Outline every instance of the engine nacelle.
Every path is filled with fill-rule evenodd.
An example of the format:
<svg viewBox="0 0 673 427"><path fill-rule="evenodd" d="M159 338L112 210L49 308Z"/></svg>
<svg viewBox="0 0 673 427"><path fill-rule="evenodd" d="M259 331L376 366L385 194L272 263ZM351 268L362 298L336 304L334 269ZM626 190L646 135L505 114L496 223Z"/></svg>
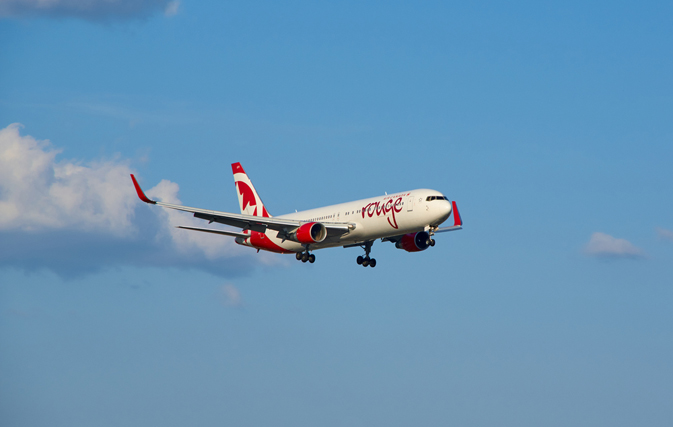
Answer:
<svg viewBox="0 0 673 427"><path fill-rule="evenodd" d="M431 244L431 238L428 232L423 231L421 232L405 234L395 245L397 248L406 250L408 252L416 252L426 250Z"/></svg>
<svg viewBox="0 0 673 427"><path fill-rule="evenodd" d="M315 222L310 222L312 223L307 223L300 226L292 236L300 243L307 244L319 243L326 239L327 233L327 229L323 224Z"/></svg>

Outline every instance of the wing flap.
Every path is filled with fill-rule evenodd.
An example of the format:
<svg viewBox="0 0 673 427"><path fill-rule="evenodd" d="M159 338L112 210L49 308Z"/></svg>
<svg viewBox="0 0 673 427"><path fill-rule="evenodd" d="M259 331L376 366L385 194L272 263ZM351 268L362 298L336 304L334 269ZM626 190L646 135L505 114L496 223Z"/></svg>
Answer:
<svg viewBox="0 0 673 427"><path fill-rule="evenodd" d="M236 218L232 218L227 216L219 215L214 215L197 212L194 213L194 217L212 222L215 222L239 228L246 230L250 230L264 233L268 227L268 225L260 222L251 220L248 221ZM251 217L252 218L261 218L259 217Z"/></svg>
<svg viewBox="0 0 673 427"><path fill-rule="evenodd" d="M248 234L237 232L221 230L210 229L197 227L181 226L177 226L176 228L184 229L188 230L204 232L215 234L224 235L234 237L239 237L246 238L251 236Z"/></svg>
<svg viewBox="0 0 673 427"><path fill-rule="evenodd" d="M262 224L269 228L276 230L281 230L288 227L298 227L304 223L298 220L292 220L282 219L275 217L263 217L241 214L236 214L225 212L202 209L171 204L160 202L155 202L155 204L164 207L177 210L193 213L196 218L211 220L214 222L218 222L229 225L236 223L240 225L234 225L245 229L245 225L249 225Z"/></svg>

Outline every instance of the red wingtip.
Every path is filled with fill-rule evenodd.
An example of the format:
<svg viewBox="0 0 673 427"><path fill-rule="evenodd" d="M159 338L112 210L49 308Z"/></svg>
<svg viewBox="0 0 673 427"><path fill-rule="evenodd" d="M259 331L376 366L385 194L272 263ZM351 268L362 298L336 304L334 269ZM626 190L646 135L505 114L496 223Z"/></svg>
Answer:
<svg viewBox="0 0 673 427"><path fill-rule="evenodd" d="M139 198L144 202L152 204L156 204L156 202L151 200L148 198L146 196L139 185L133 174L130 174Z"/></svg>
<svg viewBox="0 0 673 427"><path fill-rule="evenodd" d="M463 226L462 219L458 210L457 205L455 201L452 202L452 203L454 219L454 226Z"/></svg>
<svg viewBox="0 0 673 427"><path fill-rule="evenodd" d="M241 162L235 162L237 163L232 163L232 168L233 174L240 173L244 173L245 175L245 172L243 168L240 163Z"/></svg>

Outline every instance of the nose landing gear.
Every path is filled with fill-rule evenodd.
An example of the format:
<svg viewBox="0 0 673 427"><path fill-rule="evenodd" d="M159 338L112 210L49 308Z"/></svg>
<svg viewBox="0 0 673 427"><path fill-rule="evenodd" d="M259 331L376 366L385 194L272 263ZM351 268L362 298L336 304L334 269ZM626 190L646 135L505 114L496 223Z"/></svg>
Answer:
<svg viewBox="0 0 673 427"><path fill-rule="evenodd" d="M436 225L435 227L431 227L428 231L429 238L427 243L430 247L434 247L436 243L435 239L433 237L438 227Z"/></svg>

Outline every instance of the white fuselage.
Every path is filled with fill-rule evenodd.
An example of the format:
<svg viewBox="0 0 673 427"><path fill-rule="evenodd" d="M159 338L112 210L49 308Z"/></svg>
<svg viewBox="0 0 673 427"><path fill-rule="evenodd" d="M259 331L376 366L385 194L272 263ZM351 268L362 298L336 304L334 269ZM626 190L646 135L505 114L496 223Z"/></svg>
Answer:
<svg viewBox="0 0 673 427"><path fill-rule="evenodd" d="M281 219L291 219L309 222L317 222L327 225L331 223L347 223L353 228L345 234L328 235L323 242L310 244L310 249L316 249L348 245L382 238L398 236L425 230L432 227L437 227L449 217L452 211L452 204L438 191L427 189L419 189L334 205L275 217ZM240 244L278 252L300 252L306 249L304 245L291 240L284 240L277 237L278 232L268 229L264 234L260 233L255 237L235 240Z"/></svg>

